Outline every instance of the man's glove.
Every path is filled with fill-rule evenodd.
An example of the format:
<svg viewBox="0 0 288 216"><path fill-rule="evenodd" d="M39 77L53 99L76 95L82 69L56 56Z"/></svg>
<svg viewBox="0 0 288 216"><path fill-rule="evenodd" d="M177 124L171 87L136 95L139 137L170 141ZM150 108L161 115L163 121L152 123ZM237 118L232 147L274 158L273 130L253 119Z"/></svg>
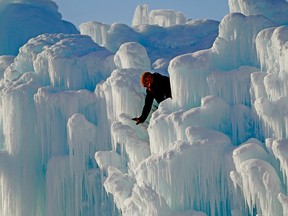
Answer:
<svg viewBox="0 0 288 216"><path fill-rule="evenodd" d="M136 121L136 125L139 125L137 124L141 123L143 122L139 119L141 118L136 117L136 118L131 119L135 121Z"/></svg>

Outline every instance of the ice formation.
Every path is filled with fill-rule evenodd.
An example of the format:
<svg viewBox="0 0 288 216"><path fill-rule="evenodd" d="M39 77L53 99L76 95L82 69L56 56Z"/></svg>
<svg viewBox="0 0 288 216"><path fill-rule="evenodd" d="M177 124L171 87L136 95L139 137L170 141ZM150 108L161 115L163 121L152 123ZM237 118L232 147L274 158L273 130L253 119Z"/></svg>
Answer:
<svg viewBox="0 0 288 216"><path fill-rule="evenodd" d="M286 15L287 14L288 6L286 1L284 0L276 0L278 1L270 0L261 1L253 0L230 0L228 1L230 10L231 13L238 12L239 12L247 16L260 14L263 15L272 21L276 23L279 25L287 24L288 19ZM273 10L270 9L273 8Z"/></svg>
<svg viewBox="0 0 288 216"><path fill-rule="evenodd" d="M136 8L133 18L132 22L132 26L143 25L141 24L158 25L163 27L167 27L180 24L185 24L187 20L183 13L178 11L164 9L156 10L149 11L148 6L149 5L138 5Z"/></svg>
<svg viewBox="0 0 288 216"><path fill-rule="evenodd" d="M181 25L175 25L168 27L164 27L157 25L153 25L143 24L130 27L124 24L118 23L113 23L110 27L109 25L97 22L87 22L80 25L80 30L81 34L88 35L98 44L106 48L112 52L116 53L122 44L128 42L137 42L145 47L152 64L160 59L162 63L165 62L165 66L164 71L167 71L167 67L171 59L179 55L196 51L202 49L210 48L218 33L219 21L209 20L191 20L186 22Z"/></svg>
<svg viewBox="0 0 288 216"><path fill-rule="evenodd" d="M161 9L163 10L154 10L150 11L149 16L149 23L147 24L153 25L157 25L165 27L167 27L180 24L184 24L186 21L186 17L180 12L176 12L172 10L165 10Z"/></svg>
<svg viewBox="0 0 288 216"><path fill-rule="evenodd" d="M135 10L132 27L119 23L108 25L93 21L81 24L80 28L81 34L74 32L75 28L61 20L56 4L49 0L41 1L22 1L2 1L0 5L0 16L10 21L12 26L23 26L24 22L17 22L15 9L22 11L19 15L24 16L29 12L45 11L44 23L51 23L55 32L38 32L43 26L33 19L26 19L31 31L28 35L16 35L9 31L5 32L16 45L21 40L23 46L15 53L15 47L6 47L0 58L0 147L0 215L11 216L93 215L158 216L242 216L250 215L281 216L288 215L288 155L287 78L288 70L287 57L288 27L282 24L287 23L287 2L283 0L229 0L230 12L220 22L211 20L188 20L179 12L161 9L149 12L147 5L139 5ZM161 73L170 77L173 99L167 99L159 104L157 109L151 112L146 122L136 125L131 119L141 114L145 93L139 82L140 74L146 70ZM59 22L68 28L68 32L58 28Z"/></svg>
<svg viewBox="0 0 288 216"><path fill-rule="evenodd" d="M79 32L76 28L72 23L65 21L61 19L61 14L57 11L58 7L53 1L49 0L36 1L34 0L5 0L0 2L0 28L5 30L1 31L0 36L0 55L17 55L18 49L26 43L30 38L35 37L42 33L61 33L76 34Z"/></svg>

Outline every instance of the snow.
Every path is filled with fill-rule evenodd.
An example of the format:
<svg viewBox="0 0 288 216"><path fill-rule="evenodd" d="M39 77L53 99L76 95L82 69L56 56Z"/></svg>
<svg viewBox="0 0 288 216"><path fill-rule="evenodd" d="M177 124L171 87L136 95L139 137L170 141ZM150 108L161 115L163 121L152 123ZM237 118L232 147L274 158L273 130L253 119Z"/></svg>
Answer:
<svg viewBox="0 0 288 216"><path fill-rule="evenodd" d="M15 216L69 215L182 216L242 216L246 215L283 216L288 215L288 148L288 105L287 84L288 80L287 47L287 2L283 0L228 0L230 11L221 21L209 20L190 20L180 12L169 9L149 10L147 5L137 5L131 26L119 23L108 25L93 20L79 25L81 35L73 24L62 20L56 4L51 0L0 1L0 27L5 30L0 35L0 129L0 215ZM145 90L138 81L143 71L157 72L170 77L172 96L159 104L155 103L146 121L138 125L131 119L140 115L145 99Z"/></svg>

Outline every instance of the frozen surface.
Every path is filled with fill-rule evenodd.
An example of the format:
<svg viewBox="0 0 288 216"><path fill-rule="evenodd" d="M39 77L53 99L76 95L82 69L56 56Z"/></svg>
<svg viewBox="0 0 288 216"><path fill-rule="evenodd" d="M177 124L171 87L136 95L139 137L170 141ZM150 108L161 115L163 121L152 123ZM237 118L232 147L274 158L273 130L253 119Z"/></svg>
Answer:
<svg viewBox="0 0 288 216"><path fill-rule="evenodd" d="M80 25L81 34L88 35L98 44L106 48L115 54L123 43L132 42L136 42L145 47L151 62L157 64L157 60L162 62L162 66L157 68L159 71L167 70L168 65L170 60L176 56L202 49L210 48L218 34L218 28L219 22L212 20L192 20L179 25L175 25L168 27L163 27L159 25L138 24L132 27L119 23L114 23L110 26L97 22L87 22Z"/></svg>
<svg viewBox="0 0 288 216"><path fill-rule="evenodd" d="M243 216L251 215L282 216L288 215L288 136L287 59L288 27L282 24L287 23L287 1L229 0L230 12L220 22L211 20L189 20L181 12L165 9L149 11L147 5L140 5L136 8L131 27L120 23L115 23L110 26L94 21L84 23L80 26L81 36L69 22L62 21L56 4L51 1L30 1L0 1L0 26L7 22L8 30L0 34L1 41L6 33L16 47L0 47L0 188L0 215L11 216L50 216L54 215L87 216L97 215L154 216ZM131 119L141 114L146 92L138 81L143 71L159 72L170 77L172 97L154 106L146 122L136 125ZM20 27L30 24L26 35L16 35ZM53 30L45 33L36 31L44 28Z"/></svg>
<svg viewBox="0 0 288 216"><path fill-rule="evenodd" d="M78 31L73 24L68 22L61 19L61 15L58 11L58 7L53 1L49 0L38 1L32 0L15 0L9 1L5 0L0 2L0 28L6 31L2 30L0 34L0 55L17 55L19 48L27 42L30 38L35 37L42 33L78 33Z"/></svg>
<svg viewBox="0 0 288 216"><path fill-rule="evenodd" d="M229 0L228 2L229 4L230 12L233 13L239 12L247 16L260 14L268 18L279 25L287 24L288 20L287 16L284 14L287 14L288 10L288 8L287 1L283 0L267 0L263 1L251 0ZM273 10L270 9L273 8Z"/></svg>

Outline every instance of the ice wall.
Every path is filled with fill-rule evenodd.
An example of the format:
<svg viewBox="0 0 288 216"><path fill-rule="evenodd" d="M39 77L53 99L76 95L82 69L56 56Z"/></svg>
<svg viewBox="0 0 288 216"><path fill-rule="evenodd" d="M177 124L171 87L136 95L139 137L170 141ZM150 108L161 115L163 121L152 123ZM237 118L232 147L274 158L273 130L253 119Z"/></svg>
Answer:
<svg viewBox="0 0 288 216"><path fill-rule="evenodd" d="M101 150L107 150L111 148L110 136L106 112L101 103L97 103L94 91L97 83L109 76L115 67L113 54L104 48L96 45L89 36L61 34L44 34L32 39L24 46L20 50L14 61L4 72L4 77L1 81L1 139L3 143L1 147L1 160L3 164L1 168L1 199L0 210L3 215L87 215L99 214L103 211L113 215L113 209L105 209L104 202L109 206L109 201L102 191L101 175L94 160L94 152ZM101 144L97 143L101 140Z"/></svg>
<svg viewBox="0 0 288 216"><path fill-rule="evenodd" d="M123 43L130 42L137 42L144 46L147 50L148 55L152 63L159 59L164 60L168 66L169 61L176 56L182 54L197 51L195 50L210 48L218 34L218 28L219 22L211 20L192 20L181 25L175 25L168 27L162 27L158 25L135 25L132 27L118 23L114 23L110 26L97 22L87 22L80 25L81 34L89 35L95 42L111 51L115 53Z"/></svg>
<svg viewBox="0 0 288 216"><path fill-rule="evenodd" d="M255 39L257 35L262 29L270 27L273 24L265 18L260 16L245 17L243 14L228 14L221 22L219 28L219 34L214 43L212 48L176 57L169 63L169 72L171 79L172 93L175 97L174 101L178 106L188 108L199 106L201 98L210 94L221 94L221 92L233 92L234 101L227 100L228 103L234 102L239 103L250 104L249 90L246 88L240 88L244 91L232 91L228 89L231 82L230 78L234 77L239 69L240 73L250 79L248 74L258 69L239 67L243 65L254 67L260 65L257 61L256 45L252 43ZM213 81L219 76L223 75L222 70L229 74L233 73L234 75L228 76L224 75L220 80L224 79L226 84L217 88L224 88L215 92ZM237 101L237 98L242 98L244 101ZM242 25L248 26L243 30ZM208 77L209 82L206 81ZM187 90L182 90L182 88Z"/></svg>
<svg viewBox="0 0 288 216"><path fill-rule="evenodd" d="M236 171L238 172L231 172L231 177L234 183L238 185L243 191L244 197L252 215L253 209L256 206L259 212L262 212L263 215L282 215L283 211L282 207L277 197L283 192L282 184L279 175L279 171L277 174L277 166L273 165L272 158L269 158L269 156L263 148L263 147L256 142L249 142L244 144L238 148L233 152L233 158L235 163Z"/></svg>
<svg viewBox="0 0 288 216"><path fill-rule="evenodd" d="M18 49L26 43L30 38L38 36L39 34L48 33L70 33L68 34L78 33L78 31L73 24L68 22L61 19L61 14L57 11L58 9L57 5L51 0L39 1L27 0L29 1L18 1L1 1L0 6L0 28L5 30L0 32L0 55L18 55Z"/></svg>
<svg viewBox="0 0 288 216"><path fill-rule="evenodd" d="M97 162L108 176L104 184L106 190L113 195L117 207L121 209L124 215L182 215L187 209L194 209L209 215L287 215L287 175L285 147L287 143L285 129L286 116L285 112L287 103L285 96L285 64L286 27L274 27L283 21L272 20L265 12L269 10L273 13L280 10L277 3L274 11L269 7L270 1L259 3L265 10L258 13L241 14L239 10L227 15L219 24L219 34L211 48L177 56L170 61L168 71L170 77L173 98L164 101L152 115L147 127L148 137L143 134L142 128L146 127L146 123L138 127L133 125L126 113L120 114L112 128L113 152L121 166L115 166L115 159L107 160L104 152L97 152L95 157ZM149 143L150 153L141 149L142 155L136 150L144 138L143 148ZM143 7L136 11L145 19L147 8ZM138 26L146 31L153 28L147 25L144 27ZM252 11L256 3L245 6ZM236 3L242 8L246 1ZM147 195L152 198L147 202ZM141 160L134 160L140 156ZM133 150L131 143L135 145ZM162 205L158 206L159 201Z"/></svg>
<svg viewBox="0 0 288 216"><path fill-rule="evenodd" d="M1 56L0 62L3 78L0 83L0 138L1 142L0 163L0 214L9 216L38 215L92 215L207 216L271 215L282 216L288 213L287 180L286 84L286 53L287 29L268 17L267 8L259 14L230 13L221 22L206 20L192 20L184 24L167 27L147 24L132 26L116 23L109 27L97 22L84 24L82 30L96 37L73 34L43 34L33 38L21 48L16 56ZM146 93L138 81L143 70L156 71L171 77L172 99L167 99L151 112L145 123L137 125L131 119L140 115ZM139 7L137 14L145 20L146 9ZM53 14L54 6L45 1L42 6L48 4L46 11ZM268 7L270 1L263 1L259 6ZM239 1L237 7L242 8L246 1ZM244 5L250 10L256 3ZM275 4L275 11L279 11L281 4Z"/></svg>
<svg viewBox="0 0 288 216"><path fill-rule="evenodd" d="M253 80L252 84L255 99L254 103L254 107L257 114L261 119L263 131L266 137L286 138L287 134L287 115L286 111L287 103L287 73L288 69L286 61L287 55L287 51L285 47L287 43L287 32L288 28L284 25L279 27L272 28L262 31L258 36L256 42L258 49L260 64L261 62L262 73L253 74ZM261 94L257 93L261 90Z"/></svg>
<svg viewBox="0 0 288 216"><path fill-rule="evenodd" d="M205 129L198 127L190 127L186 129L186 141L178 141L170 144L169 150L154 155L143 162L136 170L136 179L139 185L148 185L164 198L168 205L173 209L200 209L206 212L210 215L226 215L227 213L222 211L230 208L227 206L220 207L220 200L225 200L228 198L229 184L226 180L225 165L227 157L224 157L226 149L231 145L230 139L223 134L212 130ZM226 187L219 187L219 182ZM203 157L203 152L206 152L206 157ZM209 151L212 147L214 151ZM202 191L203 187L206 190ZM230 200L231 204L234 201ZM222 158L220 159L220 154Z"/></svg>

